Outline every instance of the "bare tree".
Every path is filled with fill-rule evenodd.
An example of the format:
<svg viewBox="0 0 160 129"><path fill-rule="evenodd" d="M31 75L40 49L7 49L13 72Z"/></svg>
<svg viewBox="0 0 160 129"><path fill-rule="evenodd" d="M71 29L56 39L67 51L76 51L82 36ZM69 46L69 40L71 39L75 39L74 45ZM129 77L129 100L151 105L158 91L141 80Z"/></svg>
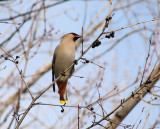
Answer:
<svg viewBox="0 0 160 129"><path fill-rule="evenodd" d="M127 128L131 129L138 128L155 128L160 126L160 110L159 105L160 95L159 97L160 89L159 83L160 73L160 36L159 32L160 28L160 4L159 0L130 0L126 1L120 0L114 1L110 0L106 1L101 0L97 1L70 1L66 0L58 1L44 0L30 1L25 0L21 1L0 1L0 7L1 11L0 20L0 79L0 128L39 128L43 129L62 128L77 129L86 128L105 128L109 129L120 128ZM76 42L76 60L70 67L74 65L76 70L69 81L67 89L69 93L69 103L64 105L59 104L59 97L57 89L54 94L51 87L60 76L53 82L51 80L51 63L54 50L63 35L71 32L76 32L84 37Z"/></svg>

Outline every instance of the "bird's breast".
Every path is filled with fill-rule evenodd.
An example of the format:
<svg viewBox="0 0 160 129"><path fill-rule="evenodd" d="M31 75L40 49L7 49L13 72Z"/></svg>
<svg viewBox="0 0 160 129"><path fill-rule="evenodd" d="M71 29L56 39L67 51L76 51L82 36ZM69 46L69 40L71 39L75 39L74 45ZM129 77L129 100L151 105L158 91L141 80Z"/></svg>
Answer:
<svg viewBox="0 0 160 129"><path fill-rule="evenodd" d="M56 77L57 77L68 68L69 68L74 61L75 59L75 49L68 49L64 48L63 50L62 48L60 52L59 50L59 54L58 52L56 56L55 67L55 73ZM68 70L66 74L68 74L66 75L70 74L71 70L72 69ZM68 76L66 76L64 80L70 77Z"/></svg>

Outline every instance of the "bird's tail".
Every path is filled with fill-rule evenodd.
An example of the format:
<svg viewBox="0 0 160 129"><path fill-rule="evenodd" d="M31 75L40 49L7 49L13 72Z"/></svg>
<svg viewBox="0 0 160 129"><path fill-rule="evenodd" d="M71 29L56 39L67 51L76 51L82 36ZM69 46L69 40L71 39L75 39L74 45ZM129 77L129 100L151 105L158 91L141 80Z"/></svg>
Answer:
<svg viewBox="0 0 160 129"><path fill-rule="evenodd" d="M67 81L63 82L59 81L57 83L59 91L60 97L60 102L61 104L68 103L67 92L66 91Z"/></svg>

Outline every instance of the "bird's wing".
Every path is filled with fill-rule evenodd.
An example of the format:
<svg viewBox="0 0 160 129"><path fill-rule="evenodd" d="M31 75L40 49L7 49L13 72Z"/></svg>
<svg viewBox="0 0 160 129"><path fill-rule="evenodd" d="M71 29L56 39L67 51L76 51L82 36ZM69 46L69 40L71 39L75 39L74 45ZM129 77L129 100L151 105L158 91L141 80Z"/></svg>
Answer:
<svg viewBox="0 0 160 129"><path fill-rule="evenodd" d="M52 83L54 81L55 75L55 63L56 57L54 53L52 64ZM53 90L55 93L55 82L53 85Z"/></svg>

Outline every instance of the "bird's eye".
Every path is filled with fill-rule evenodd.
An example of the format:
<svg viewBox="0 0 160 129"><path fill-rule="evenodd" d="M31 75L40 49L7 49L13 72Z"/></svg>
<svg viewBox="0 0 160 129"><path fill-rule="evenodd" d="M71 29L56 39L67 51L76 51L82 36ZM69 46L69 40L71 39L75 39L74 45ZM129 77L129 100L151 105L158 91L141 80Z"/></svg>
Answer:
<svg viewBox="0 0 160 129"><path fill-rule="evenodd" d="M74 37L73 39L74 43L79 37Z"/></svg>

